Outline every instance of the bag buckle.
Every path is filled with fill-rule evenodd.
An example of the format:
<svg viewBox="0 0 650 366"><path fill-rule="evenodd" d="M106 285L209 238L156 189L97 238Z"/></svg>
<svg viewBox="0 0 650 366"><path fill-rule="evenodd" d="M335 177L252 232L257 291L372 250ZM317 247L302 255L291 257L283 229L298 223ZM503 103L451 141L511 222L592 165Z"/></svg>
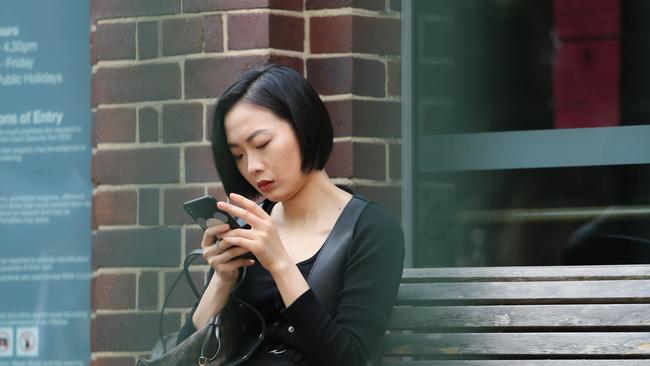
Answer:
<svg viewBox="0 0 650 366"><path fill-rule="evenodd" d="M198 365L200 366L204 366L207 365L208 360L207 357L203 356L200 356L198 361Z"/></svg>

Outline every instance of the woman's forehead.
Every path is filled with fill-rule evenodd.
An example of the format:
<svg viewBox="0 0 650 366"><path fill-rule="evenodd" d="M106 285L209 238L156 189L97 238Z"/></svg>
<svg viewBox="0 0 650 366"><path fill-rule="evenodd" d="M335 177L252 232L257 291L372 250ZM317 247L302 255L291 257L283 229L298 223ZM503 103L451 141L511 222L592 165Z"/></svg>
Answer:
<svg viewBox="0 0 650 366"><path fill-rule="evenodd" d="M283 122L287 123L266 108L249 103L243 103L241 102L234 105L225 116L225 129L229 142L241 142L248 139L249 135L259 130L266 130L265 132L282 126Z"/></svg>

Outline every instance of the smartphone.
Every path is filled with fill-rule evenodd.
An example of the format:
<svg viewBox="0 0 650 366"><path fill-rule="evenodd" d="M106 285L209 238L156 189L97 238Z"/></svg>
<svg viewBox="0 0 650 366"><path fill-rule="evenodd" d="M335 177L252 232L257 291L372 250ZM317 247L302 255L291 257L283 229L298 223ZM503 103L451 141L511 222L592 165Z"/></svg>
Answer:
<svg viewBox="0 0 650 366"><path fill-rule="evenodd" d="M227 223L231 229L235 229L242 228L245 224L244 222L233 217L227 212L222 210L217 207L217 200L213 197L208 195L197 198L184 203L183 207L186 211L203 230L205 230L210 227ZM252 253L247 253L235 258L253 258Z"/></svg>
<svg viewBox="0 0 650 366"><path fill-rule="evenodd" d="M231 229L236 229L241 227L237 220L228 213L222 210L217 207L217 200L213 197L208 195L197 198L184 203L183 206L185 210L203 230L216 225L227 223Z"/></svg>

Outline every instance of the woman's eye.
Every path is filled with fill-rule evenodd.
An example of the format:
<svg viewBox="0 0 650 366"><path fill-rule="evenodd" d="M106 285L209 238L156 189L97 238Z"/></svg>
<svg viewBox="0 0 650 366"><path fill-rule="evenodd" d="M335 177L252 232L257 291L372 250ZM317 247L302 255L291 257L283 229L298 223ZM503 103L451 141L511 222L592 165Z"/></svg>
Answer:
<svg viewBox="0 0 650 366"><path fill-rule="evenodd" d="M238 155L232 155L232 157L235 161L239 161L243 156L242 154Z"/></svg>
<svg viewBox="0 0 650 366"><path fill-rule="evenodd" d="M257 146L257 149L263 149L268 145L270 141L268 141L266 142L261 145Z"/></svg>

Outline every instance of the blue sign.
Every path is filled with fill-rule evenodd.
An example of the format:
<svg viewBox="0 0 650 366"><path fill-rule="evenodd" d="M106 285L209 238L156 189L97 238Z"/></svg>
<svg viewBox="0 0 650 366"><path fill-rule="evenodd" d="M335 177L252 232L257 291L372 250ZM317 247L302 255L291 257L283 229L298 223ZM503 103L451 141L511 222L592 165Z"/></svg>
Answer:
<svg viewBox="0 0 650 366"><path fill-rule="evenodd" d="M0 3L0 366L80 366L90 364L90 285L91 219L90 204L92 196L91 167L92 147L90 143L91 120L90 81L91 74L89 42L90 22L89 2L84 1L22 0L5 0Z"/></svg>

